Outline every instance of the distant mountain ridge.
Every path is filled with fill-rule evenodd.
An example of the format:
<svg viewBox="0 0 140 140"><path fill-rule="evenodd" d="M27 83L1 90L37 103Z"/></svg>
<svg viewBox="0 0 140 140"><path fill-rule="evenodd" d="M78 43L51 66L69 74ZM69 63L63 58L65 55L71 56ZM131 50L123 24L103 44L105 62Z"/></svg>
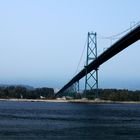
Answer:
<svg viewBox="0 0 140 140"><path fill-rule="evenodd" d="M25 87L27 89L32 90L36 89L34 87L27 85L22 85L10 84L0 84L0 87L7 87L12 86L16 87L20 86L21 87Z"/></svg>

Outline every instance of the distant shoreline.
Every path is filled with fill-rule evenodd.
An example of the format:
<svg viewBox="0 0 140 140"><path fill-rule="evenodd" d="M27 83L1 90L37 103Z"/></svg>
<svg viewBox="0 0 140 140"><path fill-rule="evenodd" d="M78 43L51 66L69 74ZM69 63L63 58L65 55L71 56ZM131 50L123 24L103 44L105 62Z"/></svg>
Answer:
<svg viewBox="0 0 140 140"><path fill-rule="evenodd" d="M140 101L117 101L103 100L97 99L99 100L89 100L75 99L70 100L58 99L51 99L53 100L45 99L0 99L0 101L8 101L23 102L47 102L45 103L49 102L64 103L62 102L67 103L91 103L95 104L93 103L98 104L112 103L113 104L114 103L115 104L119 103L122 104L120 103L125 104L140 104Z"/></svg>

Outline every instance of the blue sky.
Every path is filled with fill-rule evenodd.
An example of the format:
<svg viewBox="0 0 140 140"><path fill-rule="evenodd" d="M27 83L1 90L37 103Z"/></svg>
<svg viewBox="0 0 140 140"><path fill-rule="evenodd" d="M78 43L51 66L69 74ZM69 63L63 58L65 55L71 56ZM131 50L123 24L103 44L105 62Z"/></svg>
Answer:
<svg viewBox="0 0 140 140"><path fill-rule="evenodd" d="M140 21L140 7L139 9L140 1L138 0L68 0L19 0L1 0L0 3L0 72L0 83L5 84L23 84L38 87L46 86L56 88L60 88L71 79L75 72L82 52L88 31L92 31L97 32L97 36L110 36L119 33L128 28L133 24ZM104 88L119 88L140 89L140 65L136 62L139 62L140 42L137 42L101 66L99 72L99 87ZM103 40L99 38L98 41L98 52L102 53L104 48L111 46L111 40ZM85 57L84 55L79 70L83 68L85 61Z"/></svg>

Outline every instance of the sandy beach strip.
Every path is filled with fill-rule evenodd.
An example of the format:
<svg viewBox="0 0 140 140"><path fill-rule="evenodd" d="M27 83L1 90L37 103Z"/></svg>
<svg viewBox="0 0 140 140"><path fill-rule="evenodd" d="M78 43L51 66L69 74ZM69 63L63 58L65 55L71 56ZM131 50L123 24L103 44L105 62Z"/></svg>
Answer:
<svg viewBox="0 0 140 140"><path fill-rule="evenodd" d="M45 103L49 102L64 103L62 102L69 103L96 103L100 104L109 103L113 103L116 104L114 103L122 104L120 103L125 104L140 104L140 101L117 101L103 100L98 99L96 100L90 100L86 99L88 100L78 99L65 100L63 99L51 99L53 100L47 99L0 99L0 101L10 101L25 102L47 102Z"/></svg>

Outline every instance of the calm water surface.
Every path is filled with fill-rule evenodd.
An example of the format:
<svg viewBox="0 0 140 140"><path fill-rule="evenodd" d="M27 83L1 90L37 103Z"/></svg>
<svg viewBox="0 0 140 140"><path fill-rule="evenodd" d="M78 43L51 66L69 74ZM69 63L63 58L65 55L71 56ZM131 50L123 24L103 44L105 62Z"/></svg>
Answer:
<svg viewBox="0 0 140 140"><path fill-rule="evenodd" d="M0 140L13 140L11 139L18 140L23 139L28 140L26 139L39 140L43 139L46 140L64 139L69 140L69 139L84 140L140 140L140 104L94 104L72 103L54 103L32 102L12 102L0 101Z"/></svg>

